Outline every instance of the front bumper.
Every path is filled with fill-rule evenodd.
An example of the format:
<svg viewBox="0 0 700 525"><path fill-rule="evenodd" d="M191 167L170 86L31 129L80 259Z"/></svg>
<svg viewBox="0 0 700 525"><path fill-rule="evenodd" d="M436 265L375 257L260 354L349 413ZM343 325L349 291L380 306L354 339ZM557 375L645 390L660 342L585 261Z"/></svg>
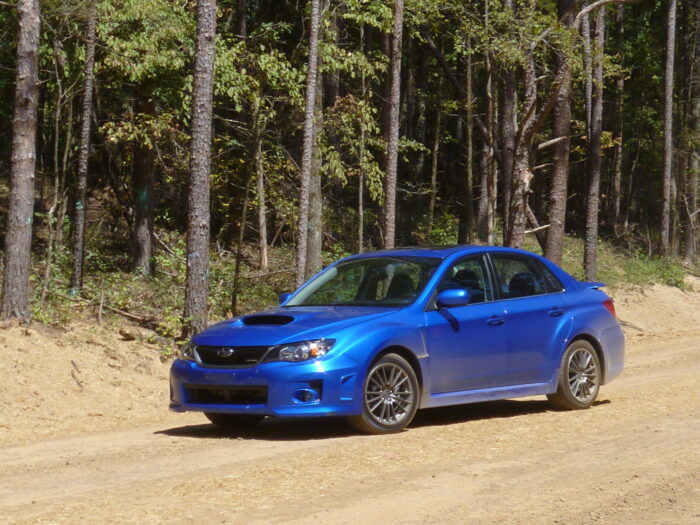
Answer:
<svg viewBox="0 0 700 525"><path fill-rule="evenodd" d="M251 368L218 368L202 367L195 362L177 359L171 366L170 377L170 409L177 412L193 411L219 413L267 415L289 417L300 416L331 416L359 414L361 410L359 365L351 359L339 354L330 359L321 359L298 363L282 362L263 363ZM305 392L317 392L317 396L313 395L303 396Z"/></svg>

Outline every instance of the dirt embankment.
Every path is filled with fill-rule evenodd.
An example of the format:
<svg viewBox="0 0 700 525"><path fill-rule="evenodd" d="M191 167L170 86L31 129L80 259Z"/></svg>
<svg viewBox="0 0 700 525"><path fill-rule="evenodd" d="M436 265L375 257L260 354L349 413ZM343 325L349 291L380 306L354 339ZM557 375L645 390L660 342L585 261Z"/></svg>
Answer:
<svg viewBox="0 0 700 525"><path fill-rule="evenodd" d="M0 331L0 408L0 522L33 523L166 523L190 522L247 523L291 522L354 523L359 521L395 523L621 523L700 523L700 315L700 280L693 279L694 292L657 286L614 293L618 313L628 335L627 365L624 375L602 389L599 401L592 410L573 412L552 410L542 397L422 411L412 426L402 434L376 437L353 434L341 420L267 421L250 434L234 437L217 431L196 414L167 413L167 365L160 361L157 349L139 341L127 341L99 327L76 326L63 333L36 326L27 336L20 327Z"/></svg>

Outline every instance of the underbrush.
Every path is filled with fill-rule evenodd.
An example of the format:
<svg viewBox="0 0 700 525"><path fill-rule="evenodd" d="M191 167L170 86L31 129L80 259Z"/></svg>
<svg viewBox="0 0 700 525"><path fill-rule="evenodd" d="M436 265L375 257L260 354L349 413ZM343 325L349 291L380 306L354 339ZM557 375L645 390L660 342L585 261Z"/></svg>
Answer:
<svg viewBox="0 0 700 525"><path fill-rule="evenodd" d="M161 233L157 250L155 275L147 277L130 272L128 257L122 247L115 248L108 240L93 239L86 257L83 293L80 297L70 295L69 287L71 258L66 249L55 254L50 279L45 281L45 261L41 259L35 261L32 277L32 314L35 321L56 326L64 325L78 318L90 319L120 329L125 324L147 326L149 342L159 344L165 356L172 354L182 330L185 274L185 240L176 233ZM240 278L236 314L244 314L269 308L277 304L278 294L294 289L294 252L291 246L269 248L269 271L263 274L259 269L257 246L245 244L241 252ZM608 241L600 241L598 249L598 279L611 287L626 285L646 286L655 283L683 288L688 269L675 260L649 258L640 251L619 247ZM212 249L209 282L209 321L214 322L233 316L231 300L234 280L235 252ZM565 241L563 268L579 279L583 279L583 239L568 236ZM324 251L324 265L349 254L341 245L337 244ZM446 233L441 228L437 239L431 239L432 235L425 235L425 245L434 240L449 244ZM537 253L542 253L534 238L528 236L526 248Z"/></svg>

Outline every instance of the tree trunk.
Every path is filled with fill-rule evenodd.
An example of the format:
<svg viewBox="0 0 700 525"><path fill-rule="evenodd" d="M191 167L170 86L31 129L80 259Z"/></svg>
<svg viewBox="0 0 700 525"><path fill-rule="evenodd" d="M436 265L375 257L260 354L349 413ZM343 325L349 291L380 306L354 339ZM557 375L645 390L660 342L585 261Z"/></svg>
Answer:
<svg viewBox="0 0 700 525"><path fill-rule="evenodd" d="M134 146L133 155L133 199L134 221L132 231L132 267L135 272L149 277L154 271L154 230L155 152L152 146L139 140ZM137 113L147 116L154 115L156 110L154 101L150 97L149 90L141 86L136 93L135 109Z"/></svg>
<svg viewBox="0 0 700 525"><path fill-rule="evenodd" d="M562 75L562 82L553 111L553 130L554 138L565 138L553 146L553 159L552 178L549 197L548 220L550 226L546 236L546 247L543 255L558 264L562 262L567 199L567 190L569 174L570 127L571 115L571 71L567 58L557 51L556 56L556 72ZM558 0L558 16L563 25L570 26L573 21L576 0Z"/></svg>
<svg viewBox="0 0 700 525"><path fill-rule="evenodd" d="M586 114L586 133L589 141L590 139L590 130L592 115L592 99L593 85L591 37L590 19L589 15L585 15L582 19L580 27L583 43L584 102ZM584 3L590 4L590 0L588 0Z"/></svg>
<svg viewBox="0 0 700 525"><path fill-rule="evenodd" d="M266 195L264 175L262 144L262 125L258 101L254 113L254 128L253 132L254 138L253 145L254 161L256 177L256 182L258 213L259 249L259 263L260 271L264 273L268 272L267 220L266 209Z"/></svg>
<svg viewBox="0 0 700 525"><path fill-rule="evenodd" d="M75 206L73 220L73 261L70 285L70 295L78 295L81 291L83 280L83 265L84 255L86 191L87 185L88 160L90 148L90 137L94 76L94 64L96 37L96 13L95 0L90 0L88 6L88 13L86 43L86 57L85 61L82 106L82 119L76 188Z"/></svg>
<svg viewBox="0 0 700 525"><path fill-rule="evenodd" d="M311 0L310 39L310 44L306 84L305 117L304 124L303 147L301 163L301 187L299 205L299 219L296 262L296 287L301 286L305 280L307 263L307 255L309 224L309 203L310 183L315 141L315 133L314 116L316 109L316 101L318 66L318 39L320 20L320 0Z"/></svg>
<svg viewBox="0 0 700 525"><path fill-rule="evenodd" d="M620 219L621 202L622 190L622 167L623 145L624 103L624 84L625 78L624 73L619 73L616 79L615 120L615 137L617 140L615 148L613 174L612 201L612 224L617 234ZM624 5L620 4L617 8L616 20L617 24L618 50L622 58L624 51Z"/></svg>
<svg viewBox="0 0 700 525"><path fill-rule="evenodd" d="M692 47L689 51L691 55L690 96L690 129L693 139L689 154L689 167L685 192L686 196L684 208L685 222L685 243L684 259L689 264L694 264L696 257L696 248L699 216L697 195L698 189L698 179L700 175L700 48L700 6L696 2L694 17Z"/></svg>
<svg viewBox="0 0 700 525"><path fill-rule="evenodd" d="M36 159L36 140L38 96L38 67L40 32L40 6L38 0L18 0L16 7L18 15L18 30L15 99L15 105L12 126L12 140L9 203L5 244L2 297L2 319L18 318L28 320L30 315L29 306L29 279L31 263L31 246L34 197L34 183Z"/></svg>
<svg viewBox="0 0 700 525"><path fill-rule="evenodd" d="M430 194L428 212L428 232L432 231L437 192L438 163L440 151L440 144L442 120L442 108L438 107L436 114L435 132L434 137L432 150L431 167ZM441 86L442 82L440 78L438 81L438 100L441 100Z"/></svg>
<svg viewBox="0 0 700 525"><path fill-rule="evenodd" d="M206 328L207 324L208 277L209 261L210 219L210 176L213 98L213 85L216 31L216 0L198 0L197 9L197 26L192 103L192 135L190 151L190 169L188 189L187 266L183 335L188 337Z"/></svg>
<svg viewBox="0 0 700 525"><path fill-rule="evenodd" d="M603 70L603 57L605 41L605 9L600 9L596 14L594 25L594 36L595 48L593 57L593 92L591 120L591 128L588 159L588 185L586 219L586 228L584 248L584 271L586 280L595 280L597 272L597 252L601 157L601 145L603 106L603 89L604 85Z"/></svg>
<svg viewBox="0 0 700 525"><path fill-rule="evenodd" d="M462 204L464 220L460 222L460 227L458 233L458 243L462 244L467 243L471 243L474 229L473 196L473 133L474 113L472 105L473 93L473 73L472 56L470 52L466 58L466 89L467 99L466 122L466 143L464 163L465 163L465 193L463 197L464 203ZM466 45L471 46L471 42L468 40Z"/></svg>
<svg viewBox="0 0 700 525"><path fill-rule="evenodd" d="M503 243L509 229L510 209L516 142L517 122L517 96L515 71L512 66L504 66L501 72L500 115L501 148L500 159L500 169L503 182ZM504 0L504 8L513 11L513 0Z"/></svg>
<svg viewBox="0 0 700 525"><path fill-rule="evenodd" d="M384 248L394 248L395 244L396 209L396 195L399 141L399 119L401 80L401 56L403 27L404 5L403 0L394 0L394 17L391 47L391 83L389 129L387 149L387 164L385 188L384 227Z"/></svg>
<svg viewBox="0 0 700 525"><path fill-rule="evenodd" d="M664 93L664 142L663 165L662 205L661 216L660 249L663 255L670 255L671 200L673 161L673 99L675 44L676 20L676 0L669 0L668 8L665 70Z"/></svg>
<svg viewBox="0 0 700 525"><path fill-rule="evenodd" d="M315 102L314 131L314 141L312 163L309 184L309 207L308 234L305 279L310 278L321 270L322 264L323 220L323 203L321 170L322 156L318 146L318 138L323 128L323 85L321 75L318 75ZM321 61L319 57L318 68L321 69Z"/></svg>

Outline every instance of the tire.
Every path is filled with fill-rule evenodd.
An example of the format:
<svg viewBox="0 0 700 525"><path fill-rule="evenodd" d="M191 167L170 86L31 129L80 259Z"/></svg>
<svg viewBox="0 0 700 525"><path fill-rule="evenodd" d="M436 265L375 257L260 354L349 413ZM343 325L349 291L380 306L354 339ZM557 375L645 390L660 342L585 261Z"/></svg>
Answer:
<svg viewBox="0 0 700 525"><path fill-rule="evenodd" d="M420 397L420 391L416 375L411 365L400 355L391 353L383 356L372 364L363 382L362 401L362 414L355 416L351 416L346 419L354 427L362 432L374 434L386 434L398 432L404 429L413 419L417 410Z"/></svg>
<svg viewBox="0 0 700 525"><path fill-rule="evenodd" d="M242 414L205 413L204 414L210 422L220 429L228 432L250 430L266 417L261 415Z"/></svg>
<svg viewBox="0 0 700 525"><path fill-rule="evenodd" d="M596 351L592 345L584 340L576 340L568 347L563 357L561 365L557 393L547 395L550 402L559 407L572 410L589 408L597 398L602 376L600 361Z"/></svg>

